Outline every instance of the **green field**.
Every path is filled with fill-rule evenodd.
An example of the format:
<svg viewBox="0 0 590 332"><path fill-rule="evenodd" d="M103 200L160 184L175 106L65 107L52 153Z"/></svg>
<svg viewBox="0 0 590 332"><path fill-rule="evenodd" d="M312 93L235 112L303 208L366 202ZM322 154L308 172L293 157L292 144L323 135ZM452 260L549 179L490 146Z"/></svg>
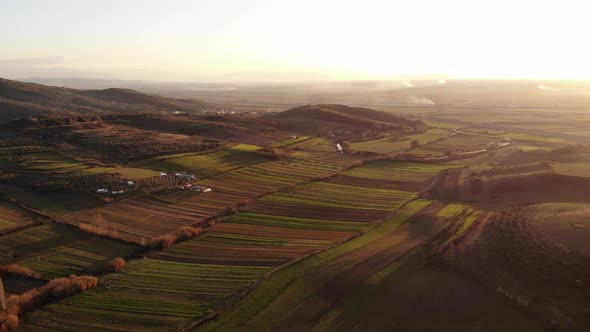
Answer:
<svg viewBox="0 0 590 332"><path fill-rule="evenodd" d="M343 175L376 180L389 180L409 182L421 182L429 180L437 173L446 169L458 167L454 165L421 163L397 161L379 161L369 163L361 167L349 170L343 173Z"/></svg>
<svg viewBox="0 0 590 332"><path fill-rule="evenodd" d="M272 144L272 146L277 147L284 147L288 146L293 145L296 143L300 143L307 140L311 139L313 137L307 136L298 136L300 137L293 138L289 138Z"/></svg>
<svg viewBox="0 0 590 332"><path fill-rule="evenodd" d="M437 217L447 218L451 218L457 215L466 209L468 209L468 207L464 205L460 204L448 204L445 208L441 209L437 215Z"/></svg>
<svg viewBox="0 0 590 332"><path fill-rule="evenodd" d="M275 227L298 229L353 232L367 230L370 226L370 224L363 222L358 222L331 220L308 218L297 218L293 217L267 214L242 212L230 216L224 219L225 222L257 225Z"/></svg>
<svg viewBox="0 0 590 332"><path fill-rule="evenodd" d="M189 153L161 156L147 159L135 162L134 165L141 167L146 167L171 171L180 171L191 172L199 176L210 176L222 172L245 166L249 166L261 162L268 161L268 159L255 153L260 148L259 146L244 144L238 144L234 146L223 150L203 154Z"/></svg>
<svg viewBox="0 0 590 332"><path fill-rule="evenodd" d="M404 202L412 198L415 193L394 190L366 188L357 186L352 186L322 182L312 183L287 193L278 193L263 197L261 201L275 202L280 203L292 203L300 205L345 208L355 209L382 210L390 211L398 207Z"/></svg>
<svg viewBox="0 0 590 332"><path fill-rule="evenodd" d="M290 302L276 303L271 307L266 307L288 287L294 288L292 294L300 293L299 297L303 297L307 292L302 289L298 290L299 285L290 285L306 272L311 271L337 258L342 257L355 250L370 245L396 229L416 213L431 203L426 200L417 200L407 205L385 222L364 235L299 262L293 264L273 274L250 294L217 320L206 325L200 330L207 331L229 331L244 330L244 326L250 322L265 308L270 311L265 312L265 317L281 317L285 315L284 308L290 306ZM270 330L271 321L264 322L258 319L256 326L258 330ZM341 272L350 265L342 264L334 267L333 273Z"/></svg>
<svg viewBox="0 0 590 332"><path fill-rule="evenodd" d="M102 279L99 287L83 294L70 297L57 303L49 305L25 315L25 325L23 331L43 331L54 328L64 331L176 331L192 320L206 314L209 310L222 303L238 290L257 278L269 269L264 267L194 264L153 259L140 259L128 263L122 272L108 275Z"/></svg>
<svg viewBox="0 0 590 332"><path fill-rule="evenodd" d="M536 141L546 143L567 143L567 141L563 139L555 137L543 136L534 135L523 133L507 133L502 135L503 136L512 139L522 141Z"/></svg>
<svg viewBox="0 0 590 332"><path fill-rule="evenodd" d="M102 270L110 259L117 257L127 257L140 250L139 246L86 234L73 227L61 224L53 223L45 225L38 226L6 236L0 239L0 253L3 263L15 262L22 266L30 268L40 273L43 277L48 279L67 276L71 274L84 274Z"/></svg>
<svg viewBox="0 0 590 332"><path fill-rule="evenodd" d="M289 148L293 148L297 149L317 151L336 151L336 147L334 143L330 140L325 138L317 137L313 137L313 138L302 140L294 144L289 145Z"/></svg>
<svg viewBox="0 0 590 332"><path fill-rule="evenodd" d="M485 149L487 144L499 140L486 136L475 135L469 134L457 134L443 140L435 142L435 143L422 146L412 152L426 154L441 155L446 152L471 151Z"/></svg>
<svg viewBox="0 0 590 332"><path fill-rule="evenodd" d="M359 151L367 151L385 154L389 154L412 148L412 141L416 140L421 145L429 143L448 136L451 133L445 129L434 128L428 130L424 133L401 138L399 137L387 137L382 139L365 141L355 142L351 144L352 149Z"/></svg>

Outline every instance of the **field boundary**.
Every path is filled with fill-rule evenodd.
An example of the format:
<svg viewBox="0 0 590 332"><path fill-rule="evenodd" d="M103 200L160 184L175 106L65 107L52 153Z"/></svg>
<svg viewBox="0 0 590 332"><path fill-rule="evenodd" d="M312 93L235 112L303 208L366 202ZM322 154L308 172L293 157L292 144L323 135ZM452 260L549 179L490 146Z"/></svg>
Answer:
<svg viewBox="0 0 590 332"><path fill-rule="evenodd" d="M431 188L436 182L440 172L438 172L429 186L428 186L411 199L406 201L397 208L391 211L384 217L374 223L366 230L356 234L324 248L322 248L307 254L296 259L283 264L274 268L246 287L243 291L236 295L225 304L210 314L196 321L188 323L184 328L178 331L185 332L192 331L198 327L216 318L233 307L232 306L247 296L263 282L267 280L271 275L289 266L326 251L353 240L370 232L387 221L407 205L422 198L425 192Z"/></svg>

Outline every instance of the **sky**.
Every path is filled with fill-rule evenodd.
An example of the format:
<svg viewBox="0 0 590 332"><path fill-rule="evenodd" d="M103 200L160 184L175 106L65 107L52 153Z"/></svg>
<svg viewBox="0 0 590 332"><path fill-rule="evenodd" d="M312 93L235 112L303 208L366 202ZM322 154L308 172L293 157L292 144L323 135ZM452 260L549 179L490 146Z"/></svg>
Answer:
<svg viewBox="0 0 590 332"><path fill-rule="evenodd" d="M0 76L12 78L36 77L82 77L173 81L208 81L255 77L292 77L316 79L388 79L410 75L437 74L460 78L529 78L590 79L590 55L588 6L584 1L506 0L483 1L475 0L362 0L353 1L341 0L117 0L94 1L64 0L0 0Z"/></svg>

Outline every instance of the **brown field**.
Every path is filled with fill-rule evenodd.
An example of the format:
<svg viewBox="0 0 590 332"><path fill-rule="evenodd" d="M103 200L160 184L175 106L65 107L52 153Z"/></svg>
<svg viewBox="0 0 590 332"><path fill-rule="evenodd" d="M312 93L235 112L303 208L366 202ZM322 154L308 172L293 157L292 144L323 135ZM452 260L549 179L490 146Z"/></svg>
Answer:
<svg viewBox="0 0 590 332"><path fill-rule="evenodd" d="M15 204L4 202L0 202L0 232L32 224L38 223L46 219L46 218L35 213L31 211L25 209Z"/></svg>

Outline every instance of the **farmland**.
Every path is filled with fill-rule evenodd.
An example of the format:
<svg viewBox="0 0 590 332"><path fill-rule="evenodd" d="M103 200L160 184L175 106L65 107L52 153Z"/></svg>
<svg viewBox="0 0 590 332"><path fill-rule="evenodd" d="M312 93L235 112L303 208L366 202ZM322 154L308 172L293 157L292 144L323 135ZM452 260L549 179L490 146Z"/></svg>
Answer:
<svg viewBox="0 0 590 332"><path fill-rule="evenodd" d="M431 144L425 145L413 151L417 153L439 155L446 153L444 152L463 151L468 151L484 149L488 143L493 143L496 139L486 136L482 136L466 134L457 134L443 140Z"/></svg>
<svg viewBox="0 0 590 332"><path fill-rule="evenodd" d="M210 178L196 182L196 184L212 188L213 192L192 196L177 203L171 204L155 198L145 196L129 199L122 202L99 208L72 214L60 220L66 223L78 226L82 224L91 224L103 229L113 237L130 241L140 244L144 244L154 237L173 231L185 225L197 224L222 212L243 201L290 186L309 181L319 175L329 174L343 167L333 164L314 160L298 159L283 161L271 161L228 171ZM133 211L133 215L129 215L129 211Z"/></svg>
<svg viewBox="0 0 590 332"><path fill-rule="evenodd" d="M103 270L106 263L114 257L127 257L138 251L139 246L129 244L85 234L75 228L58 224L49 224L35 227L5 236L0 241L0 253L3 264L14 262L20 265L31 269L41 274L42 277L47 279Z"/></svg>
<svg viewBox="0 0 590 332"><path fill-rule="evenodd" d="M0 202L0 231L3 231L40 222L44 220L45 218L32 212L25 209L15 204L6 202Z"/></svg>
<svg viewBox="0 0 590 332"><path fill-rule="evenodd" d="M86 91L14 84L0 80L14 92L5 97L0 89L1 102L17 96L16 104L44 103L49 109L63 104L45 93L82 98L86 107L71 101L72 109L37 113L6 123L0 132L0 275L9 294L33 294L71 274L99 279L95 287L70 292L60 288L47 299L18 307L19 331L342 331L355 330L446 331L587 331L590 270L587 265L590 142L584 130L590 118L565 95L563 103L573 108L539 107L531 92L503 95L500 82L468 90L465 84L416 82L414 88L362 92L376 97L370 102L388 113L353 105L302 103L279 114L263 111L267 101L235 100L255 113L234 112L225 105L207 105L207 110L193 109L198 101L167 99L126 90ZM363 105L355 89L343 88L350 95L332 94L328 100L355 100L354 105ZM282 109L291 98L275 100L268 109ZM9 312L0 314L0 330L7 325ZM408 100L431 102L413 106ZM72 113L81 106L86 113ZM133 99L130 106L119 100ZM105 112L88 108L105 107Z"/></svg>
<svg viewBox="0 0 590 332"><path fill-rule="evenodd" d="M327 182L313 182L265 196L241 209L239 213L229 215L211 227L207 233L198 238L180 243L161 251L149 254L150 258L136 261L138 271L125 269L130 275L107 277L108 291L103 285L94 292L101 298L96 300L92 292L72 298L72 305L65 301L32 314L26 318L35 322L27 328L34 330L35 324L55 324L48 315L62 316L73 305L91 310L102 307L107 303L115 305L129 301L125 294L135 294L142 284L136 273L146 277L143 265L160 264L164 266L178 264L180 269L229 269L233 275L246 266L257 273L245 274L244 282L252 282L262 277L265 272L353 237L370 229L371 225L379 222L391 212L415 197L415 193L389 189L377 189L360 186L336 184ZM147 319L145 324L174 329L179 327L180 322L185 322L198 317L241 287L221 289L211 284L208 295L196 295L188 289L184 289L174 296L194 299L188 302L174 298L174 311L159 319ZM137 318L147 313L141 303L135 303L134 308L114 316L117 326L138 325ZM168 290L150 288L155 298L162 299ZM308 215L297 216L303 206ZM192 286L198 284L198 278L190 281ZM121 233L122 227L117 225L112 227ZM369 198L376 196L382 197L377 201ZM124 202L112 206L116 207L128 203ZM280 182L284 186L292 182ZM353 191L356 195L344 195ZM297 177L293 180L310 179ZM306 166L308 162L302 161L302 166ZM180 204L189 204L190 199ZM189 311L195 316L186 316ZM134 207L125 206L128 211ZM195 298L203 298L195 303ZM332 199L341 196L340 200ZM317 162L312 164L318 167Z"/></svg>
<svg viewBox="0 0 590 332"><path fill-rule="evenodd" d="M405 137L401 139L397 137L388 137L377 140L361 141L352 143L351 147L355 150L363 151L367 151L385 154L389 154L411 149L413 148L412 143L414 141L421 145L427 144L444 138L451 135L450 131L443 129L433 128L424 133Z"/></svg>
<svg viewBox="0 0 590 332"><path fill-rule="evenodd" d="M58 303L49 305L25 317L25 331L44 331L48 328L75 331L89 330L118 331L122 330L149 331L156 329L164 331L174 331L183 327L188 320L202 315L268 269L262 267L211 265L200 265L151 259L141 259L128 264L123 273L107 275L102 281L103 286L79 296L72 297ZM92 315L92 320L87 320L86 315Z"/></svg>
<svg viewBox="0 0 590 332"><path fill-rule="evenodd" d="M233 169L251 165L265 161L265 158L255 154L255 150L261 148L253 145L239 144L232 147L222 150L214 152L201 154L189 154L191 153L164 156L156 157L135 162L135 165L171 171L178 171L191 172L203 177L226 171Z"/></svg>

